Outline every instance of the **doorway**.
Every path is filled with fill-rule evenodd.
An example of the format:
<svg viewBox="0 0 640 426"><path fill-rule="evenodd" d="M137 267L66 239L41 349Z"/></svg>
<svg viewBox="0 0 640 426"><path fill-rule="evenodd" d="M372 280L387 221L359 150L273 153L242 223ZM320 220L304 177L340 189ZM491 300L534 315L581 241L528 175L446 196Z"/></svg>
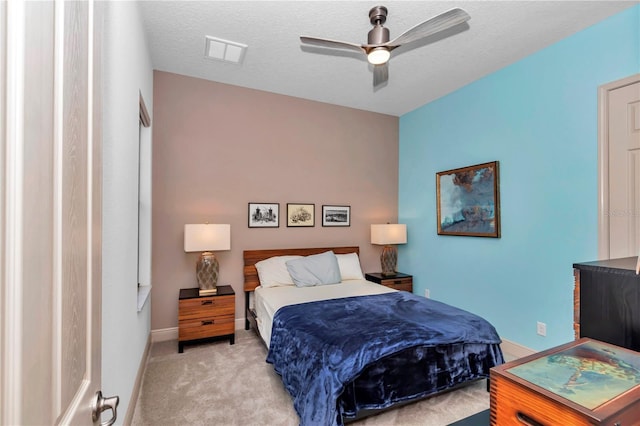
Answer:
<svg viewBox="0 0 640 426"><path fill-rule="evenodd" d="M598 217L598 259L606 259L636 256L640 253L640 73L599 87L598 102L598 202L599 206Z"/></svg>

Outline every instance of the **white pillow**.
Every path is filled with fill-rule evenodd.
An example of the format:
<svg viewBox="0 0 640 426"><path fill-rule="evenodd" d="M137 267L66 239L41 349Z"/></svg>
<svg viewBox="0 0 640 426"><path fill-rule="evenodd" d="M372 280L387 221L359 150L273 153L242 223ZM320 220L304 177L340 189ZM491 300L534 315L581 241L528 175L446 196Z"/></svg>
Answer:
<svg viewBox="0 0 640 426"><path fill-rule="evenodd" d="M296 287L305 287L328 284L335 284L341 282L341 277L336 257L332 250L323 253L307 256L301 259L287 260L286 265Z"/></svg>
<svg viewBox="0 0 640 426"><path fill-rule="evenodd" d="M292 278L287 269L286 261L302 258L302 256L296 255L290 255L288 256L276 256L260 261L255 264L260 281L260 285L266 288L280 286L293 286L294 284Z"/></svg>
<svg viewBox="0 0 640 426"><path fill-rule="evenodd" d="M362 272L359 260L358 254L354 252L353 253L343 254L336 254L341 276L343 281L348 280L364 280L365 278Z"/></svg>

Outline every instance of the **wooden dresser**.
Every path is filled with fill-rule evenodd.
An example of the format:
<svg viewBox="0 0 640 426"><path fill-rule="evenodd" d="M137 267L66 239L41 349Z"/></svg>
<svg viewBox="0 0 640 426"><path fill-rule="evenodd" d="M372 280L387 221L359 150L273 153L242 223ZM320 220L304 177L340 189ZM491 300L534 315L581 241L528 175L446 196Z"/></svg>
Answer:
<svg viewBox="0 0 640 426"><path fill-rule="evenodd" d="M573 264L575 281L574 294L574 324L575 338L588 337L640 352L640 277L635 272L637 257L624 258Z"/></svg>
<svg viewBox="0 0 640 426"><path fill-rule="evenodd" d="M217 337L226 337L230 338L230 344L234 344L235 336L235 294L231 286L217 286L217 295L207 296L198 296L198 288L180 289L178 318L179 326L179 353L182 353L186 342L195 341Z"/></svg>

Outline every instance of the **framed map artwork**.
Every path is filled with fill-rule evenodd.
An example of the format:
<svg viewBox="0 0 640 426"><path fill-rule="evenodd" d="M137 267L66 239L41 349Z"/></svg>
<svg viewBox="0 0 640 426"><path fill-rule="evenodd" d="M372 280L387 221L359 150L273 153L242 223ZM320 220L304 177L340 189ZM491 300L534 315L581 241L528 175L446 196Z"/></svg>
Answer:
<svg viewBox="0 0 640 426"><path fill-rule="evenodd" d="M437 234L444 235L489 237L500 238L499 177L499 163L495 161L436 173L437 217Z"/></svg>

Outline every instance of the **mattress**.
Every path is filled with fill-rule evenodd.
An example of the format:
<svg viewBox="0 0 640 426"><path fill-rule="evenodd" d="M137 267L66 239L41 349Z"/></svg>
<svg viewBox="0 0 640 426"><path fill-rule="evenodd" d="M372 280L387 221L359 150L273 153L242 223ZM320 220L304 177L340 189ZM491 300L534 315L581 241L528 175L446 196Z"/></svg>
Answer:
<svg viewBox="0 0 640 426"><path fill-rule="evenodd" d="M364 280L349 280L336 284L308 287L285 286L264 288L260 286L254 291L254 305L256 310L258 330L267 347L270 347L272 323L275 313L284 306L309 302L319 300L324 300L358 296L379 294L393 292L397 290Z"/></svg>

